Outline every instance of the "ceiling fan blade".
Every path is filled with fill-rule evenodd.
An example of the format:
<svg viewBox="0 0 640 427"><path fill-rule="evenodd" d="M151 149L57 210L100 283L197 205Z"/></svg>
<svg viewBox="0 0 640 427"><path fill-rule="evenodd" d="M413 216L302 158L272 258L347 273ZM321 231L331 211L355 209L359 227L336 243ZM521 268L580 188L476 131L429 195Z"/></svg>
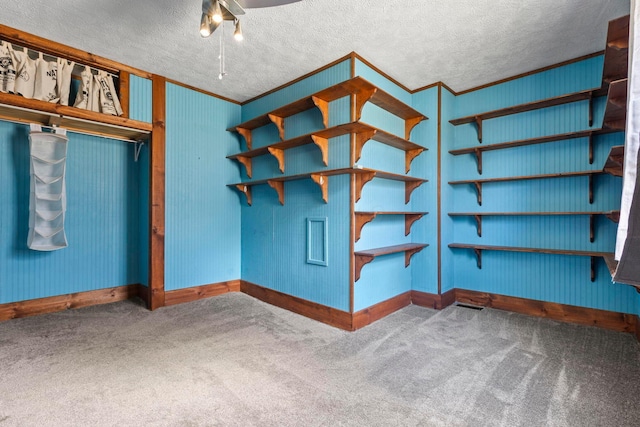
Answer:
<svg viewBox="0 0 640 427"><path fill-rule="evenodd" d="M243 8L259 8L279 6L301 1L302 0L236 0Z"/></svg>

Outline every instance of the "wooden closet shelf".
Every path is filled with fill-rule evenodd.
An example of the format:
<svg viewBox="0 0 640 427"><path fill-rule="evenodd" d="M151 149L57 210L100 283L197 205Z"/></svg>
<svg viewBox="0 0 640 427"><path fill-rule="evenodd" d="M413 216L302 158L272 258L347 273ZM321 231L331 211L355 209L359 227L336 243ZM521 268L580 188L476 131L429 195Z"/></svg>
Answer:
<svg viewBox="0 0 640 427"><path fill-rule="evenodd" d="M477 265L480 270L482 267L482 250L516 252L537 253L582 256L587 256L591 257L591 282L595 281L596 263L596 259L600 257L604 259L609 269L614 255L615 254L607 252L589 251L558 249L530 248L524 247L492 246L494 245L480 245L456 243L452 243L448 245L451 248L473 249L477 258Z"/></svg>
<svg viewBox="0 0 640 427"><path fill-rule="evenodd" d="M624 145L611 147L607 160L604 167L604 171L612 175L621 177L623 175L624 155Z"/></svg>
<svg viewBox="0 0 640 427"><path fill-rule="evenodd" d="M617 80L626 78L628 73L628 58L629 28L630 16L628 15L609 22L608 29L607 40L605 50L602 84L604 89L612 82Z"/></svg>
<svg viewBox="0 0 640 427"><path fill-rule="evenodd" d="M501 182L523 180L527 180L570 177L585 176L589 176L589 203L593 203L593 176L604 173L604 170L588 170L590 171L570 172L566 172L546 174L523 176L506 177L469 180L453 181L448 182L450 185L471 184L476 188L477 194L477 200L479 205L482 205L482 185L486 183L497 182Z"/></svg>
<svg viewBox="0 0 640 427"><path fill-rule="evenodd" d="M427 149L417 144L382 130L361 122L348 123L317 131L290 139L236 154L226 157L238 161L245 166L248 177L252 178L252 158L270 153L278 160L280 172L284 173L285 167L284 150L291 148L313 143L320 149L322 155L323 163L328 166L329 149L328 140L332 138L348 134L355 134L356 162L360 159L363 147L370 140L374 140L401 150L405 151L405 171L409 172L412 160Z"/></svg>
<svg viewBox="0 0 640 427"><path fill-rule="evenodd" d="M627 93L627 78L611 82L609 86L603 122L603 127L606 128L620 131L625 129L626 125Z"/></svg>
<svg viewBox="0 0 640 427"><path fill-rule="evenodd" d="M477 233L479 237L482 237L482 217L487 216L553 216L576 215L588 215L589 217L590 243L595 241L595 215L603 215L615 223L619 222L620 211L615 211L587 212L479 212L457 213L449 213L449 216L467 216L475 218L477 227Z"/></svg>
<svg viewBox="0 0 640 427"><path fill-rule="evenodd" d="M370 222L378 215L403 215L405 218L405 236L410 235L411 225L429 212L390 211L379 211L367 212L359 211L354 213L355 217L355 241L359 240L361 236L361 232L364 225Z"/></svg>
<svg viewBox="0 0 640 427"><path fill-rule="evenodd" d="M389 254L405 252L405 267L409 267L411 258L414 254L421 251L424 247L428 246L427 244L417 243L407 243L409 244L404 244L378 248L354 252L355 264L355 281L359 280L362 267L372 261L377 257Z"/></svg>
<svg viewBox="0 0 640 427"><path fill-rule="evenodd" d="M63 105L32 99L25 98L21 96L7 93L0 93L0 119L20 123L35 123L46 126L58 126L73 131L111 138L133 141L145 140L152 129L152 124L121 117L113 116Z"/></svg>
<svg viewBox="0 0 640 427"><path fill-rule="evenodd" d="M484 145L480 145L458 149L450 150L449 153L453 155L472 154L476 155L478 173L482 175L482 153L486 151L498 150L531 145L553 142L557 142L570 139L585 138L589 138L589 163L593 164L593 136L618 131L611 129L588 129L585 130L525 139L507 142Z"/></svg>
<svg viewBox="0 0 640 427"><path fill-rule="evenodd" d="M248 149L252 150L252 130L270 123L275 124L279 132L280 139L284 140L285 134L284 119L315 107L319 109L322 115L325 128L329 128L329 103L346 96L353 95L355 100L356 121L360 120L363 108L366 103L370 102L401 118L405 121L405 139L409 140L411 131L415 125L428 118L411 107L405 104L386 92L380 89L361 77L356 77L322 90L311 95L242 123L226 130L236 131L244 137Z"/></svg>
<svg viewBox="0 0 640 427"><path fill-rule="evenodd" d="M311 179L321 188L323 201L328 204L328 181L327 177L337 175L342 175L346 174L355 175L356 179L356 201L360 199L362 190L365 184L375 178L379 178L405 182L405 203L409 203L411 194L414 190L428 180L409 176L391 173L372 169L362 168L343 168L339 169L328 169L315 172L277 177L259 180L255 180L232 184L228 184L228 186L234 188L242 193L246 196L248 204L252 205L251 187L257 185L268 184L277 191L280 203L284 206L284 182L288 181L304 179Z"/></svg>
<svg viewBox="0 0 640 427"><path fill-rule="evenodd" d="M590 104L588 123L590 127L593 121L592 112L592 99L597 88L545 99L528 103L521 104L501 109L481 113L456 119L450 120L451 125L459 125L469 123L475 123L478 131L478 139L481 144L482 141L482 122L485 120L504 116L524 112L585 100L589 100Z"/></svg>

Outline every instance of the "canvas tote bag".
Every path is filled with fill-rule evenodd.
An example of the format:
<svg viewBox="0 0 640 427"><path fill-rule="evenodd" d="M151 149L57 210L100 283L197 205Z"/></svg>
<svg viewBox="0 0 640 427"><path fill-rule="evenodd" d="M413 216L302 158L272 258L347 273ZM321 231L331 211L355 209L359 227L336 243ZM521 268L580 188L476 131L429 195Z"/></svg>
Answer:
<svg viewBox="0 0 640 427"><path fill-rule="evenodd" d="M57 81L57 72L58 64L54 61L50 62L43 59L42 53L39 53L39 57L36 61L36 74L34 95L33 98L49 102L56 103L59 101L56 85Z"/></svg>
<svg viewBox="0 0 640 427"><path fill-rule="evenodd" d="M73 70L75 66L75 62L66 60L58 57L57 62L57 95L59 99L59 103L62 105L69 105L69 98L71 83L71 77Z"/></svg>
<svg viewBox="0 0 640 427"><path fill-rule="evenodd" d="M115 89L112 77L104 71L99 71L96 77L96 80L100 86L99 98L100 106L100 112L107 114L118 116L122 115L123 112L118 98Z"/></svg>
<svg viewBox="0 0 640 427"><path fill-rule="evenodd" d="M13 49L12 53L17 75L16 78L14 92L26 98L33 98L35 87L36 61L28 56L28 50L20 51Z"/></svg>
<svg viewBox="0 0 640 427"><path fill-rule="evenodd" d="M0 92L9 93L13 93L15 84L16 71L12 53L13 51L11 44L3 41L0 44Z"/></svg>
<svg viewBox="0 0 640 427"><path fill-rule="evenodd" d="M91 97L91 93L93 77L91 70L87 65L81 73L81 83L76 96L75 102L73 106L77 108L89 109L89 101Z"/></svg>

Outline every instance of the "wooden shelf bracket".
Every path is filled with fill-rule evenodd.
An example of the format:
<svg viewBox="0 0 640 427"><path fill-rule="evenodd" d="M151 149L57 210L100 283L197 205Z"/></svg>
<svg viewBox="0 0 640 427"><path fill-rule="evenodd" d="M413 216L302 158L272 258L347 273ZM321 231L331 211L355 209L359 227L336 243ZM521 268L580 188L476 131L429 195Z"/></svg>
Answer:
<svg viewBox="0 0 640 427"><path fill-rule="evenodd" d="M474 252L476 256L477 264L478 269L482 269L482 250L478 248L474 248Z"/></svg>
<svg viewBox="0 0 640 427"><path fill-rule="evenodd" d="M275 189L278 195L278 198L281 205L284 205L284 182L279 180L267 180L268 185Z"/></svg>
<svg viewBox="0 0 640 427"><path fill-rule="evenodd" d="M315 183L320 187L322 195L322 198L325 203L328 203L328 178L321 174L320 174L315 173L310 175L311 179Z"/></svg>
<svg viewBox="0 0 640 427"><path fill-rule="evenodd" d="M355 133L355 160L356 162L360 160L363 148L365 144L375 136L377 130L373 129L366 129Z"/></svg>
<svg viewBox="0 0 640 427"><path fill-rule="evenodd" d="M362 229L364 225L372 221L376 217L376 213L372 213L366 212L368 213L355 213L355 242L359 241L361 234Z"/></svg>
<svg viewBox="0 0 640 427"><path fill-rule="evenodd" d="M595 239L595 216L594 214L590 214L589 216L589 220L590 242L593 243Z"/></svg>
<svg viewBox="0 0 640 427"><path fill-rule="evenodd" d="M242 156L238 156L237 155L236 160L245 167L247 176L250 178L252 177L252 160L250 157Z"/></svg>
<svg viewBox="0 0 640 427"><path fill-rule="evenodd" d="M477 181L473 183L477 193L477 199L478 205L482 206L482 183Z"/></svg>
<svg viewBox="0 0 640 427"><path fill-rule="evenodd" d="M376 257L372 255L355 254L354 259L355 257L355 266L354 264L355 270L355 281L358 281L360 278L361 271L364 265L365 265L371 262Z"/></svg>
<svg viewBox="0 0 640 427"><path fill-rule="evenodd" d="M315 135L311 135L311 138L314 144L320 149L322 157L323 164L328 167L328 144L329 142L328 138L320 137Z"/></svg>
<svg viewBox="0 0 640 427"><path fill-rule="evenodd" d="M594 200L594 195L593 186L594 186L593 182L594 178L593 175L588 175L588 190L589 204L593 204Z"/></svg>
<svg viewBox="0 0 640 427"><path fill-rule="evenodd" d="M354 104L356 120L357 121L361 120L362 110L365 104L374 96L378 89L373 86L362 86L357 89L354 93Z"/></svg>
<svg viewBox="0 0 640 427"><path fill-rule="evenodd" d="M476 125L478 140L481 145L482 141L482 117L478 116L474 116L474 121Z"/></svg>
<svg viewBox="0 0 640 427"><path fill-rule="evenodd" d="M360 200L362 194L362 190L365 184L370 181L375 177L376 173L374 172L365 172L356 174L356 202Z"/></svg>
<svg viewBox="0 0 640 427"><path fill-rule="evenodd" d="M248 205L251 206L252 204L252 196L251 187L246 185L238 184L234 186L238 191L244 194L247 200Z"/></svg>
<svg viewBox="0 0 640 427"><path fill-rule="evenodd" d="M330 127L329 126L329 102L320 98L316 96L312 96L312 100L316 107L318 108L322 115L323 121L323 126L326 128Z"/></svg>
<svg viewBox="0 0 640 427"><path fill-rule="evenodd" d="M421 213L411 214L407 213L406 215L405 213L405 236L408 236L410 233L412 225L418 220L424 216L425 215Z"/></svg>
<svg viewBox="0 0 640 427"><path fill-rule="evenodd" d="M480 215L474 215L475 221L476 219L477 229L477 233L479 237L482 237L482 216Z"/></svg>
<svg viewBox="0 0 640 427"><path fill-rule="evenodd" d="M426 118L423 116L418 116L420 117L415 117L406 119L405 122L405 139L409 140L410 138L411 133L414 127L424 120Z"/></svg>
<svg viewBox="0 0 640 427"><path fill-rule="evenodd" d="M240 127L236 127L235 129L245 140L248 151L252 149L252 131L249 129Z"/></svg>
<svg viewBox="0 0 640 427"><path fill-rule="evenodd" d="M285 131L284 127L285 121L284 117L278 116L274 114L268 114L268 116L272 123L274 123L278 129L280 140L284 140L285 138Z"/></svg>
<svg viewBox="0 0 640 427"><path fill-rule="evenodd" d="M279 169L283 174L285 171L285 160L284 151L285 150L272 147L268 147L268 150L271 155L277 159L279 167Z"/></svg>
<svg viewBox="0 0 640 427"><path fill-rule="evenodd" d="M414 180L416 181L406 181L405 184L405 204L408 204L410 201L412 192L421 185L424 181L418 180Z"/></svg>
<svg viewBox="0 0 640 427"><path fill-rule="evenodd" d="M414 149L411 149L406 151L405 156L405 173L409 173L411 166L412 161L424 151L424 148L418 148Z"/></svg>
<svg viewBox="0 0 640 427"><path fill-rule="evenodd" d="M481 150L477 148L474 152L476 157L477 163L477 169L479 174L482 175L482 152Z"/></svg>
<svg viewBox="0 0 640 427"><path fill-rule="evenodd" d="M417 247L415 248L409 249L405 251L405 267L409 267L412 256L421 251L424 247Z"/></svg>

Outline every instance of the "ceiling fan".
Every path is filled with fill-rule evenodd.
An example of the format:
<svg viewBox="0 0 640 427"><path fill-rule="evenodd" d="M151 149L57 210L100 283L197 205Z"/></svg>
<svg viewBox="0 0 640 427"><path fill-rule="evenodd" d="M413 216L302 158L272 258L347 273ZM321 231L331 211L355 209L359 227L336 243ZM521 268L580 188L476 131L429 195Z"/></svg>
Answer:
<svg viewBox="0 0 640 427"><path fill-rule="evenodd" d="M233 21L236 27L234 37L238 40L242 40L242 33L240 27L240 22L237 15L245 15L245 9L254 8L260 8L280 6L300 1L302 0L203 0L202 5L202 13L200 29L200 34L204 37L210 36L224 20Z"/></svg>

